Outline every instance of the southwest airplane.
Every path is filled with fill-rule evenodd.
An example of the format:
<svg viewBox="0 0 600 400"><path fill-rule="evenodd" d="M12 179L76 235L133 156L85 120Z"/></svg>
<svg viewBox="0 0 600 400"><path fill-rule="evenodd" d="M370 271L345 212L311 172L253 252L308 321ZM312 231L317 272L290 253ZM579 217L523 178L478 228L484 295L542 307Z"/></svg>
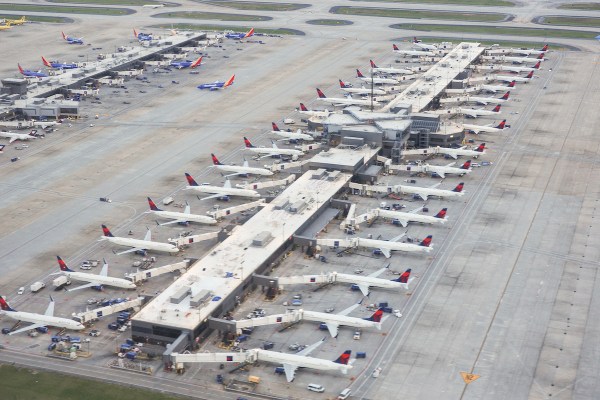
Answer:
<svg viewBox="0 0 600 400"><path fill-rule="evenodd" d="M348 105L357 105L370 106L371 104L377 105L380 104L376 101L358 99L354 99L350 96L342 98L330 98L326 97L324 93L317 87L318 100L332 104L337 106Z"/></svg>
<svg viewBox="0 0 600 400"><path fill-rule="evenodd" d="M503 96L499 98L491 97L467 96L463 97L452 97L446 98L441 100L441 102L446 104L455 102L456 103L476 103L484 105L493 104L500 104L505 102L509 100L510 92L511 91L507 91Z"/></svg>
<svg viewBox="0 0 600 400"><path fill-rule="evenodd" d="M406 56L435 56L435 53L433 52L422 50L400 50L394 43L393 45L393 51L398 54Z"/></svg>
<svg viewBox="0 0 600 400"><path fill-rule="evenodd" d="M283 155L292 156L296 156L298 157L304 154L302 151L294 149L288 149L278 148L274 142L271 148L265 147L257 147L253 145L245 136L244 136L245 150L256 154L260 156L259 158L263 158L271 156L279 156Z"/></svg>
<svg viewBox="0 0 600 400"><path fill-rule="evenodd" d="M0 131L0 137L6 138L10 139L8 144L12 143L17 140L25 140L36 139L36 136L34 136L29 133L23 134L10 132L6 132Z"/></svg>
<svg viewBox="0 0 600 400"><path fill-rule="evenodd" d="M295 132L281 131L274 121L272 123L272 129L271 133L284 138L283 140L290 139L295 140L314 141L314 137L311 135L303 133L301 129L299 129Z"/></svg>
<svg viewBox="0 0 600 400"><path fill-rule="evenodd" d="M370 94L379 95L384 95L387 93L385 90L377 88L372 88L374 89L364 87L358 88L349 87L340 79L339 81L340 87L342 90L348 93L353 93L366 95Z"/></svg>
<svg viewBox="0 0 600 400"><path fill-rule="evenodd" d="M173 244L167 243L155 242L151 241L151 232L149 228L143 240L120 237L115 237L103 223L102 227L103 231L103 235L99 240L105 240L117 245L128 247L132 247L131 249L114 254L119 255L134 252L145 252L148 250L171 253L179 253L179 248Z"/></svg>
<svg viewBox="0 0 600 400"><path fill-rule="evenodd" d="M228 80L224 82L216 80L215 82L202 84L196 87L202 90L207 89L211 90L211 91L224 89L234 83L235 75L232 75Z"/></svg>
<svg viewBox="0 0 600 400"><path fill-rule="evenodd" d="M136 289L136 285L132 282L126 279L112 277L108 276L108 265L105 259L103 259L103 265L99 275L74 271L68 268L65 262L57 255L57 259L60 269L68 278L80 281L89 282L89 283L69 289L68 291L78 290L90 287L101 291L103 285L126 289Z"/></svg>
<svg viewBox="0 0 600 400"><path fill-rule="evenodd" d="M33 324L10 332L9 335L11 335L47 326L52 326L65 329L74 330L81 330L85 329L85 326L78 322L67 318L55 317L54 314L55 303L52 297L50 297L50 302L44 314L38 314L34 313L17 311L11 308L4 298L0 296L0 307L3 313L10 318L18 321L29 322Z"/></svg>
<svg viewBox="0 0 600 400"><path fill-rule="evenodd" d="M369 215L373 214L380 217L398 220L403 227L407 227L410 222L414 222L432 224L444 224L447 220L446 218L447 208L443 208L434 216L418 214L424 207L421 207L408 212L403 212L381 209L372 210L372 212L366 214ZM357 221L361 216L356 217Z"/></svg>
<svg viewBox="0 0 600 400"><path fill-rule="evenodd" d="M18 63L19 72L23 75L27 77L48 77L48 75L40 71L24 70Z"/></svg>
<svg viewBox="0 0 600 400"><path fill-rule="evenodd" d="M464 182L459 183L453 190L436 189L441 183L441 182L430 187L420 187L414 186L398 185L395 187L398 192L404 194L412 194L421 198L422 200L427 201L429 197L433 196L434 197L444 198L445 197L458 197L463 196L465 192L463 192Z"/></svg>
<svg viewBox="0 0 600 400"><path fill-rule="evenodd" d="M271 176L274 174L270 170L263 168L254 167L250 167L248 162L245 159L243 166L232 165L228 165L221 163L215 155L216 154L211 153L214 168L218 169L225 172L232 172L231 174L225 175L227 177L237 175L254 175L267 176Z"/></svg>
<svg viewBox="0 0 600 400"><path fill-rule="evenodd" d="M482 59L489 61L507 62L511 62L521 64L528 63L535 64L539 62L545 61L544 57L544 53L540 53L538 57L535 58L523 57L500 56L482 56Z"/></svg>
<svg viewBox="0 0 600 400"><path fill-rule="evenodd" d="M79 38L70 37L63 32L61 32L63 39L69 44L77 44L82 45L84 44L83 39L83 37Z"/></svg>
<svg viewBox="0 0 600 400"><path fill-rule="evenodd" d="M482 143L474 150L469 149L465 146L456 149L452 148L439 147L437 148L439 153L447 155L455 159L459 156L463 156L472 157L476 158L485 153L485 143Z"/></svg>
<svg viewBox="0 0 600 400"><path fill-rule="evenodd" d="M389 240L390 241L363 238L341 239L316 239L317 244L334 247L351 248L366 247L375 249L380 251L386 258L390 258L392 251L414 252L421 253L428 253L434 248L431 247L432 235L429 235L418 244L408 243L402 243L398 241L407 234L404 233Z"/></svg>
<svg viewBox="0 0 600 400"><path fill-rule="evenodd" d="M133 31L134 37L139 41L151 41L154 39L152 34L147 34L140 32L139 34L134 27Z"/></svg>
<svg viewBox="0 0 600 400"><path fill-rule="evenodd" d="M300 113L300 114L305 115L317 117L321 118L325 118L329 116L329 115L333 112L326 109L322 111L318 110L311 110L307 109L305 105L302 103L300 103L300 108L296 110Z"/></svg>
<svg viewBox="0 0 600 400"><path fill-rule="evenodd" d="M234 196L254 198L259 198L260 194L254 190L249 189L233 188L229 180L227 179L223 187L221 187L210 185L199 185L189 173L184 173L188 182L188 186L185 187L185 190L193 190L202 193L212 194L211 196L205 197L199 200L205 200L213 198L219 198L229 196Z"/></svg>
<svg viewBox="0 0 600 400"><path fill-rule="evenodd" d="M478 134L482 132L489 132L491 133L496 132L500 132L506 129L506 120L502 120L498 125L494 127L490 125L483 125L485 126L467 124L463 124L464 129L474 133L474 134Z"/></svg>
<svg viewBox="0 0 600 400"><path fill-rule="evenodd" d="M174 220L165 223L159 224L160 226L178 223L179 224L186 225L190 222L194 222L204 224L216 224L217 220L211 217L207 216L191 214L190 212L191 208L186 201L186 206L183 213L178 212L166 211L159 209L156 205L151 199L152 198L147 197L150 209L149 213L152 213L160 217Z"/></svg>
<svg viewBox="0 0 600 400"><path fill-rule="evenodd" d="M369 77L365 77L358 68L357 70L356 68L357 78L358 78L368 83L379 84L398 84L399 82L398 80L390 78Z"/></svg>
<svg viewBox="0 0 600 400"><path fill-rule="evenodd" d="M394 68L390 67L386 68L377 67L373 60L370 60L371 70L375 73L379 73L379 72L383 73L392 74L412 74L415 72L409 69L402 69Z"/></svg>
<svg viewBox="0 0 600 400"><path fill-rule="evenodd" d="M254 28L251 28L248 32L244 33L229 33L225 34L225 36L226 38L239 40L244 39L250 37L254 35Z"/></svg>
<svg viewBox="0 0 600 400"><path fill-rule="evenodd" d="M42 60L45 66L53 68L56 69L74 69L78 68L77 64L73 63L61 63L57 61L50 61L46 60L42 55Z"/></svg>
<svg viewBox="0 0 600 400"><path fill-rule="evenodd" d="M174 67L178 69L191 68L193 69L200 65L201 65L202 60L203 56L200 56L197 60L193 61L189 60L185 60L179 61L174 60L170 62L170 66Z"/></svg>

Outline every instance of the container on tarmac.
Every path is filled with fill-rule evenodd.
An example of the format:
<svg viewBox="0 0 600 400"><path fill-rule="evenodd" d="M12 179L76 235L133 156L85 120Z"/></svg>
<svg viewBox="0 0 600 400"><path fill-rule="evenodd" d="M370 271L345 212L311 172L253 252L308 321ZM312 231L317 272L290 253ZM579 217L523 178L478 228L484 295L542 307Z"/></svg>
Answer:
<svg viewBox="0 0 600 400"><path fill-rule="evenodd" d="M136 358L137 354L135 351L131 351L126 353L125 357L130 360L134 360Z"/></svg>
<svg viewBox="0 0 600 400"><path fill-rule="evenodd" d="M59 290L63 288L63 287L71 284L71 282L67 276L63 275L58 277L53 280L53 286L55 290Z"/></svg>
<svg viewBox="0 0 600 400"><path fill-rule="evenodd" d="M30 288L31 292L35 293L39 291L45 287L46 286L45 283L41 282L42 281L38 281L31 284Z"/></svg>

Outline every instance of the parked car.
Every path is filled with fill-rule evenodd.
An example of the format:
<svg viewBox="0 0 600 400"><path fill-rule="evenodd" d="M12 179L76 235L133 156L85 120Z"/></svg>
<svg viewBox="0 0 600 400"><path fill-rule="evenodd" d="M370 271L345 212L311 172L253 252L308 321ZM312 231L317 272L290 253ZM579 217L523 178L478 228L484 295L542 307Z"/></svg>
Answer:
<svg viewBox="0 0 600 400"><path fill-rule="evenodd" d="M89 332L89 336L96 337L98 337L100 335L100 331L95 329Z"/></svg>
<svg viewBox="0 0 600 400"><path fill-rule="evenodd" d="M17 294L20 295L22 295L24 293L25 289L24 287L20 287L18 290Z"/></svg>

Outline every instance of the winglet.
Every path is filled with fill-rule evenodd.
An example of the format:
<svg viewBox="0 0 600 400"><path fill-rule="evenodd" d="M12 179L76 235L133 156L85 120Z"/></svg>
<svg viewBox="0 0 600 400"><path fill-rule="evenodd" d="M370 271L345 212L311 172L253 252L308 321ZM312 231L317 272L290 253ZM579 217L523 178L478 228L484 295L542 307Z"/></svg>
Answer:
<svg viewBox="0 0 600 400"><path fill-rule="evenodd" d="M56 256L60 270L66 272L74 272L73 270L69 269L67 265L62 259L60 256Z"/></svg>
<svg viewBox="0 0 600 400"><path fill-rule="evenodd" d="M188 182L189 186L199 186L198 184L189 173L185 173L186 178Z"/></svg>

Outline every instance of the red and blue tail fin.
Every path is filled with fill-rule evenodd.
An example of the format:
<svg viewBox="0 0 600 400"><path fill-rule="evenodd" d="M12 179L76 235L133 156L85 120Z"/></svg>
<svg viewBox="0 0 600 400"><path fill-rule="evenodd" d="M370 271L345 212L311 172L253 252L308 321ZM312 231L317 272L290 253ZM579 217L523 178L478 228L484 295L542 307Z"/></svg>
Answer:
<svg viewBox="0 0 600 400"><path fill-rule="evenodd" d="M482 152L485 150L485 143L481 143L478 147L478 148L473 151Z"/></svg>
<svg viewBox="0 0 600 400"><path fill-rule="evenodd" d="M438 212L434 217L437 218L444 219L446 217L447 209L448 208L444 208Z"/></svg>
<svg viewBox="0 0 600 400"><path fill-rule="evenodd" d="M254 144L253 146L252 144L247 137L243 137L246 149L247 148L255 148Z"/></svg>
<svg viewBox="0 0 600 400"><path fill-rule="evenodd" d="M398 45L393 44L393 49L394 51L398 51L400 49L396 46Z"/></svg>
<svg viewBox="0 0 600 400"><path fill-rule="evenodd" d="M393 281L401 283L408 283L410 275L412 271L413 270L409 268L404 272L397 278L392 280Z"/></svg>
<svg viewBox="0 0 600 400"><path fill-rule="evenodd" d="M273 123L272 121L272 130L275 131L280 131L280 130L274 121Z"/></svg>
<svg viewBox="0 0 600 400"><path fill-rule="evenodd" d="M339 78L339 82L340 88L345 89L343 88L347 88L346 84L340 79Z"/></svg>
<svg viewBox="0 0 600 400"><path fill-rule="evenodd" d="M545 46L544 44L544 47L540 50L543 51L545 51L543 52L547 51L549 46L548 45L547 43Z"/></svg>
<svg viewBox="0 0 600 400"><path fill-rule="evenodd" d="M190 186L199 186L198 184L189 173L185 173L186 178L189 185Z"/></svg>
<svg viewBox="0 0 600 400"><path fill-rule="evenodd" d="M350 358L351 354L351 350L347 350L343 353L335 360L333 362L346 365L349 363Z"/></svg>
<svg viewBox="0 0 600 400"><path fill-rule="evenodd" d="M109 237L114 237L114 236L107 227L106 225L102 224L102 228L104 236Z"/></svg>
<svg viewBox="0 0 600 400"><path fill-rule="evenodd" d="M466 170L470 169L471 165L471 160L467 160L460 168L461 169Z"/></svg>
<svg viewBox="0 0 600 400"><path fill-rule="evenodd" d="M432 235L428 235L419 245L425 247L429 247L431 243L432 239Z"/></svg>
<svg viewBox="0 0 600 400"><path fill-rule="evenodd" d="M377 67L373 60L370 60L371 69L372 68L377 68Z"/></svg>
<svg viewBox="0 0 600 400"><path fill-rule="evenodd" d="M511 81L507 86L507 87L513 88L511 87L515 87L516 83L516 80Z"/></svg>
<svg viewBox="0 0 600 400"><path fill-rule="evenodd" d="M501 121L495 128L499 129L503 129L505 128L506 120L507 119L505 119Z"/></svg>
<svg viewBox="0 0 600 400"><path fill-rule="evenodd" d="M4 298L1 295L0 298L0 306L1 310L6 311L16 311L15 309L11 308Z"/></svg>
<svg viewBox="0 0 600 400"><path fill-rule="evenodd" d="M302 103L300 103L300 110L303 111L308 111L308 110L304 104Z"/></svg>
<svg viewBox="0 0 600 400"><path fill-rule="evenodd" d="M499 98L503 100L508 100L510 95L510 91L508 91L501 97Z"/></svg>
<svg viewBox="0 0 600 400"><path fill-rule="evenodd" d="M74 272L73 270L69 269L67 265L62 259L60 256L56 256L60 270L64 272Z"/></svg>
<svg viewBox="0 0 600 400"><path fill-rule="evenodd" d="M150 210L155 211L161 211L163 210L159 209L150 197L147 197L148 205L149 203Z"/></svg>
<svg viewBox="0 0 600 400"><path fill-rule="evenodd" d="M543 60L545 55L544 53L540 53L537 58L539 60Z"/></svg>
<svg viewBox="0 0 600 400"><path fill-rule="evenodd" d="M464 182L460 182L453 190L454 192L458 192L458 193L462 192L462 191L464 187Z"/></svg>
<svg viewBox="0 0 600 400"><path fill-rule="evenodd" d="M364 318L364 320L376 322L381 322L382 317L383 313L383 310L384 309L380 308L374 312L370 317L366 318Z"/></svg>
<svg viewBox="0 0 600 400"><path fill-rule="evenodd" d="M541 63L541 61L538 61L532 68L536 69L540 69Z"/></svg>
<svg viewBox="0 0 600 400"><path fill-rule="evenodd" d="M218 159L213 152L212 154L211 152L212 162L213 160L213 165L223 165Z"/></svg>
<svg viewBox="0 0 600 400"><path fill-rule="evenodd" d="M530 71L528 75L525 77L528 79L532 79L534 74L534 71Z"/></svg>
<svg viewBox="0 0 600 400"><path fill-rule="evenodd" d="M417 38L417 37L413 37L413 43L419 43L422 41L418 39Z"/></svg>
<svg viewBox="0 0 600 400"><path fill-rule="evenodd" d="M496 105L492 111L495 112L500 112L501 108L501 105L499 104L497 105Z"/></svg>
<svg viewBox="0 0 600 400"><path fill-rule="evenodd" d="M325 94L318 88L316 88L317 93L319 98L326 98Z"/></svg>
<svg viewBox="0 0 600 400"><path fill-rule="evenodd" d="M360 78L364 78L364 76L360 71L359 69L356 69L357 77Z"/></svg>

